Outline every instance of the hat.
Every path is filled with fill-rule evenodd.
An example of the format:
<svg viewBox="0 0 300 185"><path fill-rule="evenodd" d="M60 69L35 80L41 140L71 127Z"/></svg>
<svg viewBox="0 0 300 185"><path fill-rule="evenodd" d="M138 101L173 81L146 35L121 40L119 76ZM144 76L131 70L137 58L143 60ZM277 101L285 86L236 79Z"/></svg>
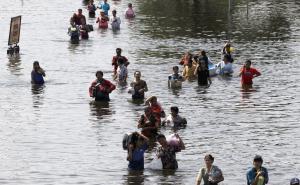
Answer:
<svg viewBox="0 0 300 185"><path fill-rule="evenodd" d="M300 183L299 179L297 178L292 178L290 182L290 185L299 185Z"/></svg>
<svg viewBox="0 0 300 185"><path fill-rule="evenodd" d="M254 161L258 161L263 162L263 160L261 156L260 155L256 155L253 160Z"/></svg>

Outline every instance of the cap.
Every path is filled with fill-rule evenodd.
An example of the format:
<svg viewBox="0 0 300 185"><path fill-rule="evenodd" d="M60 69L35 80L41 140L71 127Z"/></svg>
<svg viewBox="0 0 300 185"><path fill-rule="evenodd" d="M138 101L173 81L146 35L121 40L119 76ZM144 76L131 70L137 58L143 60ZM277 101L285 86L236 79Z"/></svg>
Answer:
<svg viewBox="0 0 300 185"><path fill-rule="evenodd" d="M300 183L299 179L297 178L292 178L290 182L290 185L299 185Z"/></svg>
<svg viewBox="0 0 300 185"><path fill-rule="evenodd" d="M259 161L263 162L263 160L261 156L260 155L256 155L253 160L254 161Z"/></svg>

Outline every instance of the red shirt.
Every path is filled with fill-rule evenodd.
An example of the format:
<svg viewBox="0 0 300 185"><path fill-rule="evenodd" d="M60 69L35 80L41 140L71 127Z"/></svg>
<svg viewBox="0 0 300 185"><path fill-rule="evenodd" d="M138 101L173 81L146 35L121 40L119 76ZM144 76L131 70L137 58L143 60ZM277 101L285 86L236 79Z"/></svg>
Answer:
<svg viewBox="0 0 300 185"><path fill-rule="evenodd" d="M118 61L119 57L122 58L123 58L123 59L125 63L126 68L129 64L128 59L124 56L118 56L114 56L112 60L112 64L114 67L114 72L116 75L118 66Z"/></svg>
<svg viewBox="0 0 300 185"><path fill-rule="evenodd" d="M152 103L150 107L152 114L153 112L154 117L160 122L161 122L161 116L162 112L164 112L163 108L157 103L158 104L152 105Z"/></svg>
<svg viewBox="0 0 300 185"><path fill-rule="evenodd" d="M255 75L259 76L261 73L254 68L247 69L243 67L241 70L241 83L244 84L248 85L252 85L253 81L252 83L252 79L254 78L254 74Z"/></svg>
<svg viewBox="0 0 300 185"><path fill-rule="evenodd" d="M116 86L109 81L105 79L103 79L103 80L99 86L98 87L100 92L102 92L108 94L112 92L116 87ZM100 81L96 80L94 81L93 81L89 89L89 93L90 97L93 97L93 89L99 82ZM108 90L109 92L106 91Z"/></svg>

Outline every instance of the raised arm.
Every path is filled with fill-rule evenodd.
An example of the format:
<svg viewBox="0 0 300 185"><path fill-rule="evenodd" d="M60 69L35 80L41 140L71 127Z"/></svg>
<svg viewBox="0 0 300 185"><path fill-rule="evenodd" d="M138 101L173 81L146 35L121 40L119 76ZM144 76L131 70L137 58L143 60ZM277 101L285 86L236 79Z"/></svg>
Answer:
<svg viewBox="0 0 300 185"><path fill-rule="evenodd" d="M202 178L202 174L203 168L199 170L196 180L196 185L200 185L201 183Z"/></svg>

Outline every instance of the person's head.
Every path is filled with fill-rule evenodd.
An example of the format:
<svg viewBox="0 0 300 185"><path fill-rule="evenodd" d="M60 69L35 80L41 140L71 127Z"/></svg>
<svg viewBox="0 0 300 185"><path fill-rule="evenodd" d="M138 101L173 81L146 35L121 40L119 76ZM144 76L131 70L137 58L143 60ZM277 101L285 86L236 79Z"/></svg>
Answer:
<svg viewBox="0 0 300 185"><path fill-rule="evenodd" d="M201 54L202 56L206 56L206 52L203 50L202 49Z"/></svg>
<svg viewBox="0 0 300 185"><path fill-rule="evenodd" d="M292 178L290 182L290 185L300 185L300 180L297 178Z"/></svg>
<svg viewBox="0 0 300 185"><path fill-rule="evenodd" d="M256 155L253 160L253 165L256 169L260 169L262 167L263 161L262 157L260 155Z"/></svg>
<svg viewBox="0 0 300 185"><path fill-rule="evenodd" d="M128 8L132 8L132 3L128 3Z"/></svg>
<svg viewBox="0 0 300 185"><path fill-rule="evenodd" d="M173 72L174 74L178 74L179 72L179 67L177 66L173 66Z"/></svg>
<svg viewBox="0 0 300 185"><path fill-rule="evenodd" d="M112 15L115 16L116 16L117 11L116 10L112 10Z"/></svg>
<svg viewBox="0 0 300 185"><path fill-rule="evenodd" d="M94 0L91 0L89 1L91 5L92 4L94 3Z"/></svg>
<svg viewBox="0 0 300 185"><path fill-rule="evenodd" d="M82 15L82 9L78 9L78 15Z"/></svg>
<svg viewBox="0 0 300 185"><path fill-rule="evenodd" d="M103 72L101 71L97 71L96 74L96 76L98 80L102 80L103 78Z"/></svg>
<svg viewBox="0 0 300 185"><path fill-rule="evenodd" d="M158 134L156 138L159 144L163 147L167 146L167 142L166 137L162 134Z"/></svg>
<svg viewBox="0 0 300 185"><path fill-rule="evenodd" d="M36 70L40 68L39 62L38 61L34 61L33 64L33 69Z"/></svg>
<svg viewBox="0 0 300 185"><path fill-rule="evenodd" d="M104 0L104 3L107 3L107 0Z"/></svg>
<svg viewBox="0 0 300 185"><path fill-rule="evenodd" d="M204 159L206 166L208 167L212 166L212 165L214 161L214 157L210 154L209 154L205 156Z"/></svg>
<svg viewBox="0 0 300 185"><path fill-rule="evenodd" d="M150 100L150 102L152 105L156 105L157 103L157 97L156 96L152 96Z"/></svg>
<svg viewBox="0 0 300 185"><path fill-rule="evenodd" d="M116 48L116 53L119 57L121 55L122 51L122 49L120 48Z"/></svg>
<svg viewBox="0 0 300 185"><path fill-rule="evenodd" d="M245 65L244 65L246 69L250 69L251 65L251 60L246 60L245 63Z"/></svg>
<svg viewBox="0 0 300 185"><path fill-rule="evenodd" d="M139 134L137 132L133 132L131 135L129 142L129 144L132 144L135 148L136 146L139 138Z"/></svg>
<svg viewBox="0 0 300 185"><path fill-rule="evenodd" d="M173 106L169 109L171 110L171 115L175 117L176 116L177 116L179 112L179 108L177 106Z"/></svg>
<svg viewBox="0 0 300 185"><path fill-rule="evenodd" d="M140 79L141 77L141 72L139 71L135 71L134 74L134 76L136 79Z"/></svg>

